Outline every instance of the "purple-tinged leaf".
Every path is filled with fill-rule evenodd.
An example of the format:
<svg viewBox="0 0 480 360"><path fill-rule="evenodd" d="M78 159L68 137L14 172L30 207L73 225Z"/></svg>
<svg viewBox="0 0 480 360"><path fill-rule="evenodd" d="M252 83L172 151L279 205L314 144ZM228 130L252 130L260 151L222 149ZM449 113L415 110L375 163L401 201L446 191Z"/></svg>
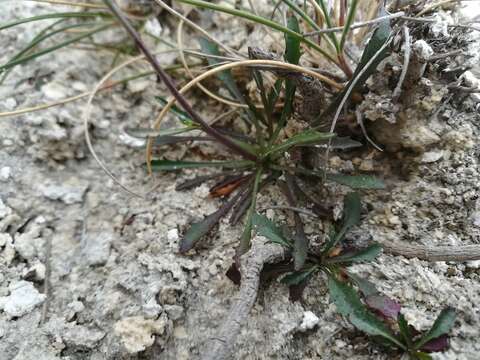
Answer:
<svg viewBox="0 0 480 360"><path fill-rule="evenodd" d="M198 242L200 240L213 229L216 224L220 221L222 217L226 215L238 200L241 193L239 192L232 198L224 203L218 210L213 213L209 215L199 222L191 224L190 228L186 232L182 238L180 242L179 250L182 254L192 249Z"/></svg>
<svg viewBox="0 0 480 360"><path fill-rule="evenodd" d="M428 352L438 352L445 351L449 346L448 337L449 336L445 334L441 336L431 340L424 344L421 348L421 350Z"/></svg>
<svg viewBox="0 0 480 360"><path fill-rule="evenodd" d="M384 295L375 294L373 295L367 296L365 300L368 307L387 319L388 318L396 319L401 309L401 305L394 300Z"/></svg>
<svg viewBox="0 0 480 360"><path fill-rule="evenodd" d="M421 348L427 343L433 339L437 338L443 335L448 333L453 326L456 318L456 314L454 308L447 308L442 310L429 331L425 334L423 336L415 345L417 349Z"/></svg>

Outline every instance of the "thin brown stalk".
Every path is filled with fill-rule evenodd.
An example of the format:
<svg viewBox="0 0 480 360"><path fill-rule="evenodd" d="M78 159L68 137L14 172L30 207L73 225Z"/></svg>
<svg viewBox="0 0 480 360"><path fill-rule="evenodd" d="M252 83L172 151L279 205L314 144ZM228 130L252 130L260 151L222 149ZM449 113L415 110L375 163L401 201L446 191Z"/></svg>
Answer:
<svg viewBox="0 0 480 360"><path fill-rule="evenodd" d="M407 258L417 258L421 260L434 262L441 261L453 261L460 262L465 261L480 260L480 245L447 246L430 246L414 245L403 243L398 243L384 240L379 242L383 246L385 253L395 255L403 256Z"/></svg>

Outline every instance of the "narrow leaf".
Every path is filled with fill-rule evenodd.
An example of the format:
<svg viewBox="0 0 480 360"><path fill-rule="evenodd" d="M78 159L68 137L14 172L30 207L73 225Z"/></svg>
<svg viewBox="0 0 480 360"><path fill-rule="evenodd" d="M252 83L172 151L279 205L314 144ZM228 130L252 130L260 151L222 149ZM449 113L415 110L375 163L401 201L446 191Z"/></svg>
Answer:
<svg viewBox="0 0 480 360"><path fill-rule="evenodd" d="M353 252L344 254L330 258L325 261L328 263L344 263L361 262L372 261L380 254L382 250L382 246L378 244L375 244L357 252Z"/></svg>
<svg viewBox="0 0 480 360"><path fill-rule="evenodd" d="M341 282L331 275L328 276L328 286L331 298L336 307L338 312L344 316L356 327L360 330L372 336L379 336L393 344L405 350L406 348L391 332L384 323L374 316L362 303L357 293L354 288L345 283Z"/></svg>
<svg viewBox="0 0 480 360"><path fill-rule="evenodd" d="M378 292L378 291L373 283L355 274L348 271L346 273L347 275L355 284L360 290L365 297L379 293Z"/></svg>
<svg viewBox="0 0 480 360"><path fill-rule="evenodd" d="M413 335L407 322L403 314L399 313L398 314L397 319L397 323L399 327L400 333L403 337L404 341L408 346L408 348L412 348L412 341Z"/></svg>
<svg viewBox="0 0 480 360"><path fill-rule="evenodd" d="M286 49L284 59L288 62L294 64L298 64L301 56L300 45L300 41L297 37L293 37L291 34L285 33L285 39ZM295 16L290 16L287 21L287 27L295 32L300 33L300 29L299 26L298 21Z"/></svg>
<svg viewBox="0 0 480 360"><path fill-rule="evenodd" d="M415 348L418 349L422 348L422 346L431 340L439 337L443 335L448 333L453 326L456 318L456 314L453 308L447 308L442 310L429 331L415 344Z"/></svg>
<svg viewBox="0 0 480 360"><path fill-rule="evenodd" d="M365 301L369 308L373 310L381 315L386 318L396 319L401 309L401 305L394 300L384 295L376 294L378 295L371 295L366 297Z"/></svg>
<svg viewBox="0 0 480 360"><path fill-rule="evenodd" d="M422 352L416 352L414 356L415 356L416 359L421 360L433 360L433 359L429 354Z"/></svg>
<svg viewBox="0 0 480 360"><path fill-rule="evenodd" d="M197 223L193 223L190 227L186 232L180 242L179 249L180 253L185 253L194 247L203 237L209 233L220 220L224 216L225 216L235 203L238 199L238 193L236 196L226 202L215 212L211 214L206 217L201 221Z"/></svg>
<svg viewBox="0 0 480 360"><path fill-rule="evenodd" d="M182 169L193 168L217 167L234 168L241 168L251 166L252 162L245 160L220 161L210 162L200 162L186 161L164 160L152 160L152 169L155 171L173 171Z"/></svg>
<svg viewBox="0 0 480 360"><path fill-rule="evenodd" d="M94 17L111 17L111 15L107 13L103 12L64 12L58 13L45 14L32 17L18 19L8 23L4 24L0 24L0 31L5 29L19 25L25 23L49 19L60 18L71 18Z"/></svg>
<svg viewBox="0 0 480 360"><path fill-rule="evenodd" d="M231 95L237 100L244 103L244 98L237 85L234 79L230 70L225 70L217 74L217 77L221 80ZM199 39L200 46L203 52L207 54L219 56L221 54L217 45L207 39L203 37ZM207 58L207 60L210 65L215 65L221 62L221 60L214 58Z"/></svg>
<svg viewBox="0 0 480 360"><path fill-rule="evenodd" d="M280 228L273 222L266 217L255 212L252 218L252 224L257 234L263 236L269 240L275 243L288 247L292 246L291 242L284 237L282 232Z"/></svg>
<svg viewBox="0 0 480 360"><path fill-rule="evenodd" d="M161 130L156 130L149 128L132 128L128 127L124 128L125 133L131 137L140 138L167 136L175 135L187 132L198 129L199 128L195 126L191 126L193 127L177 128Z"/></svg>
<svg viewBox="0 0 480 360"><path fill-rule="evenodd" d="M318 266L312 266L312 267L306 270L293 272L288 274L281 279L281 282L289 286L296 285L298 285L305 281L318 270Z"/></svg>
<svg viewBox="0 0 480 360"><path fill-rule="evenodd" d="M446 334L439 337L433 339L424 344L421 348L421 350L429 352L439 352L444 351L448 348L449 344L448 339L448 334L447 336Z"/></svg>
<svg viewBox="0 0 480 360"><path fill-rule="evenodd" d="M325 141L335 136L335 134L329 133L324 133L312 130L307 130L291 137L282 143L274 146L270 149L264 154L265 156L276 153L282 153L295 146L306 145L310 145Z"/></svg>
<svg viewBox="0 0 480 360"><path fill-rule="evenodd" d="M191 127L196 125L186 112L178 108L178 107L174 105L170 108L170 112L176 116L184 125ZM169 102L163 97L159 96L155 96L155 99L160 102L164 107Z"/></svg>
<svg viewBox="0 0 480 360"><path fill-rule="evenodd" d="M351 26L355 18L356 10L358 4L358 0L352 0L349 10L347 18L347 20L344 26L340 43L340 50L343 50L348 34L350 30L350 26Z"/></svg>
<svg viewBox="0 0 480 360"><path fill-rule="evenodd" d="M385 189L385 185L382 181L377 178L373 176L365 175L354 175L332 174L327 174L327 180L343 185L347 186L353 189Z"/></svg>

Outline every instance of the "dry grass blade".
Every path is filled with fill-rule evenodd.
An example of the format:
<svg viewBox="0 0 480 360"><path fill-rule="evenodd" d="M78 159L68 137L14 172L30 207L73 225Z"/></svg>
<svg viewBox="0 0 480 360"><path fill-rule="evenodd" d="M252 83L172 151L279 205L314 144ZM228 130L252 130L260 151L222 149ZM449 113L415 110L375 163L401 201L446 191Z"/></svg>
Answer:
<svg viewBox="0 0 480 360"><path fill-rule="evenodd" d="M88 8L97 9L108 9L108 8L100 4L82 2L78 2L62 0L25 0L28 1L39 3L46 3L56 5L66 5L76 7Z"/></svg>
<svg viewBox="0 0 480 360"><path fill-rule="evenodd" d="M404 36L404 60L400 77L392 96L393 101L397 101L401 93L402 88L408 69L410 58L411 48L411 44L410 35L408 27L405 24L402 29Z"/></svg>

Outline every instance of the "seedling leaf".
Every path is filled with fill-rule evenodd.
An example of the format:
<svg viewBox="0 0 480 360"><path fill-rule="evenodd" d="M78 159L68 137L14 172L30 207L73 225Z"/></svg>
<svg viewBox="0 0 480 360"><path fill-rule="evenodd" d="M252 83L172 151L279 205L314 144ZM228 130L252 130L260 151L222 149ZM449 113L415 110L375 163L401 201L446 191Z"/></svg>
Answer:
<svg viewBox="0 0 480 360"><path fill-rule="evenodd" d="M394 300L384 295L377 294L366 297L365 301L369 308L375 311L383 316L383 317L388 318L396 319L401 309L401 305Z"/></svg>
<svg viewBox="0 0 480 360"><path fill-rule="evenodd" d="M441 336L431 340L424 344L421 348L421 350L429 352L438 352L443 351L447 349L449 345L448 342L448 336L445 334Z"/></svg>
<svg viewBox="0 0 480 360"><path fill-rule="evenodd" d="M283 277L281 280L282 283L287 285L288 286L299 285L303 282L307 280L314 272L318 270L318 266L313 266L308 269L303 271L298 271L290 273Z"/></svg>
<svg viewBox="0 0 480 360"><path fill-rule="evenodd" d="M233 97L239 101L244 102L244 98L237 85L232 75L230 70L225 70L217 74L217 77L221 80L229 92ZM200 46L203 52L207 54L214 55L221 55L218 46L214 43L203 37L199 39ZM211 58L207 58L208 63L212 66L221 62L219 59Z"/></svg>
<svg viewBox="0 0 480 360"><path fill-rule="evenodd" d="M298 64L301 56L300 45L300 41L297 37L293 37L293 36L285 32L285 37L286 49L284 57L285 61L294 64ZM297 33L300 33L299 23L295 16L289 16L287 23L287 27Z"/></svg>
<svg viewBox="0 0 480 360"><path fill-rule="evenodd" d="M291 242L284 237L280 228L273 222L266 217L258 213L254 213L252 220L252 224L257 234L265 237L269 240L275 243L288 247L292 247Z"/></svg>
<svg viewBox="0 0 480 360"><path fill-rule="evenodd" d="M324 133L312 130L307 130L303 132L295 135L291 137L282 143L274 146L270 149L264 154L265 156L276 153L282 153L295 146L306 145L310 145L325 141L335 136L335 134L329 133Z"/></svg>
<svg viewBox="0 0 480 360"><path fill-rule="evenodd" d="M245 160L220 161L210 162L179 161L171 160L152 160L151 164L153 171L174 171L182 169L195 168L215 167L236 168L241 168L251 166L252 162Z"/></svg>
<svg viewBox="0 0 480 360"><path fill-rule="evenodd" d="M429 331L415 344L415 348L418 349L422 348L422 346L430 341L443 335L448 333L453 326L456 318L456 314L453 308L447 308L442 310Z"/></svg>
<svg viewBox="0 0 480 360"><path fill-rule="evenodd" d="M378 244L375 244L357 252L348 253L331 258L327 259L327 263L344 263L359 262L372 261L380 254L382 250L382 246Z"/></svg>
<svg viewBox="0 0 480 360"><path fill-rule="evenodd" d="M336 307L338 312L344 316L356 327L360 330L372 336L380 336L394 345L406 350L406 348L391 332L384 323L374 316L362 303L359 296L353 287L336 279L333 275L328 275L328 286L331 298Z"/></svg>

